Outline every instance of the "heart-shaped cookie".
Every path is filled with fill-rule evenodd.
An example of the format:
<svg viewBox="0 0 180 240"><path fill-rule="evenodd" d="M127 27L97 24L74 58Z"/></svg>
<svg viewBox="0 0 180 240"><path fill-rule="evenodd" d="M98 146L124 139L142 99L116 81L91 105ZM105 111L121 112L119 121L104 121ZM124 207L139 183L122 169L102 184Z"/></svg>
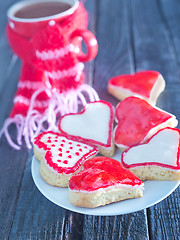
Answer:
<svg viewBox="0 0 180 240"><path fill-rule="evenodd" d="M154 165L175 169L179 169L180 171L179 151L180 143L180 131L179 129L171 128L166 128L160 130L154 135L149 139L147 143L143 144L130 148L123 153L122 156L122 162L125 167L134 167L150 165Z"/></svg>
<svg viewBox="0 0 180 240"><path fill-rule="evenodd" d="M114 132L114 140L117 146L122 150L124 150L128 148L139 144L144 142L152 136L156 132L160 129L164 128L168 126L172 127L176 127L178 122L174 115L171 114L151 105L151 104L140 98L136 97L128 97L118 104L116 108L115 114L115 118L117 122L117 125Z"/></svg>
<svg viewBox="0 0 180 240"><path fill-rule="evenodd" d="M108 92L110 93L117 98L121 100L125 99L126 97L133 96L137 96L142 97L142 98L155 104L158 97L162 91L164 91L165 86L165 82L162 76L159 72L155 71L147 70L149 71L143 71L133 74L122 75L115 77L111 78L108 83Z"/></svg>
<svg viewBox="0 0 180 240"><path fill-rule="evenodd" d="M122 155L122 163L126 168L130 169L142 179L170 180L180 180L180 162L179 158L180 148L180 129L168 128L163 129L159 130L156 134L151 137L146 144L139 145L128 149Z"/></svg>
<svg viewBox="0 0 180 240"><path fill-rule="evenodd" d="M44 154L44 159L41 159L41 169L40 169L42 177L49 183L53 185L60 186L64 186L64 185L68 186L68 181L71 176L80 169L83 162L98 153L98 148L94 146L87 144L75 141L67 137L62 134L53 132L44 132L35 138L34 143L34 149L36 149L36 156L38 157L38 152ZM65 184L60 181L62 177ZM55 180L56 176L58 179Z"/></svg>
<svg viewBox="0 0 180 240"><path fill-rule="evenodd" d="M60 120L58 125L60 132L62 132L68 136L70 136L79 141L85 142L96 145L101 148L101 147L105 148L111 152L114 151L112 145L113 147L112 137L114 117L114 110L113 106L109 103L101 100L102 101L97 101L88 103L83 109L80 113L70 114L64 115Z"/></svg>
<svg viewBox="0 0 180 240"><path fill-rule="evenodd" d="M95 207L113 202L119 201L124 199L138 197L142 196L143 185L142 181L133 174L128 170L123 167L120 162L111 158L103 157L97 157L90 160L88 160L84 163L83 170L72 177L69 182L70 200L73 204L84 207Z"/></svg>

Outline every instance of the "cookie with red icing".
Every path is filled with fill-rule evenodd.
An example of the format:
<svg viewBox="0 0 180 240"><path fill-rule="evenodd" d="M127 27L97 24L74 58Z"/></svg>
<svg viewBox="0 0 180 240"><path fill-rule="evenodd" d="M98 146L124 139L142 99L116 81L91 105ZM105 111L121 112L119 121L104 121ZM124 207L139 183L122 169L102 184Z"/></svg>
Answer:
<svg viewBox="0 0 180 240"><path fill-rule="evenodd" d="M93 144L99 147L99 152L103 155L108 156L112 156L115 150L115 146L113 140L113 132L114 114L114 110L113 106L109 103L105 101L99 100L101 101L88 102L80 113L67 114L63 116L60 120L58 125L60 132L62 132L68 136L70 136L77 140L82 142L87 143Z"/></svg>
<svg viewBox="0 0 180 240"><path fill-rule="evenodd" d="M41 164L40 167L40 173L43 179L48 183L55 186L62 187L67 187L69 182L70 177L81 170L83 162L94 156L98 153L98 148L94 146L76 141L73 140L67 137L62 134L53 132L49 132L44 132L37 136L34 141L34 148L35 156L39 159Z"/></svg>
<svg viewBox="0 0 180 240"><path fill-rule="evenodd" d="M115 113L115 119L117 123L114 132L114 141L118 148L124 150L128 148L145 142L155 133L159 130L166 127L177 127L178 122L175 116L169 113L151 105L151 104L144 100L140 98L132 96L134 97L129 97L125 99L117 105Z"/></svg>
<svg viewBox="0 0 180 240"><path fill-rule="evenodd" d="M157 180L180 180L180 162L179 158L180 150L180 130L172 128L166 128L160 130L147 141L149 142L127 149L122 155L122 164L128 169L138 176L142 180L150 179Z"/></svg>
<svg viewBox="0 0 180 240"><path fill-rule="evenodd" d="M148 71L143 71L132 74L122 75L111 78L108 83L108 92L117 98L117 99L122 100L130 96L138 96L154 104L155 104L157 99L161 92L163 92L165 87L165 81L160 73L156 71L146 70Z"/></svg>
<svg viewBox="0 0 180 240"><path fill-rule="evenodd" d="M105 157L97 157L90 160L88 160L84 163L83 170L72 177L69 182L69 196L70 202L77 206L84 207L92 208L123 200L131 198L137 198L143 195L143 182L128 170L123 167L120 162L111 158Z"/></svg>

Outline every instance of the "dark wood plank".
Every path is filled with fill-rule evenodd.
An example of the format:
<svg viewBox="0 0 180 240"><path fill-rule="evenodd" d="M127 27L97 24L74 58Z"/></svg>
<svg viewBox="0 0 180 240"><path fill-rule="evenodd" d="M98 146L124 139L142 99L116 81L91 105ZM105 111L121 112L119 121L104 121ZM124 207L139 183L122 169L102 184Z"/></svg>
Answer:
<svg viewBox="0 0 180 240"><path fill-rule="evenodd" d="M161 0L157 2L159 10L159 11L163 20L164 21L168 37L170 40L171 44L172 54L174 58L174 62L177 64L178 80L180 77L180 67L179 69L180 61L180 48L179 44L180 32L179 18L180 18L179 14L180 10L180 4L178 0L173 0L172 2L167 0L163 1ZM180 83L180 81L177 82Z"/></svg>
<svg viewBox="0 0 180 240"><path fill-rule="evenodd" d="M176 44L173 37L172 32L177 33L173 30L173 24L169 28L166 23L172 20L169 15L165 21L165 13L161 12L166 10L166 15L170 11L171 17L174 17L174 21L179 22L180 18L178 14L176 14L176 21L173 13L175 9L180 9L180 2L161 1L161 6L159 1L131 1L133 31L134 47L134 53L136 65L136 71L147 69L156 70L162 73L166 81L166 88L157 101L158 106L176 115L177 119L180 119L179 104L180 99L179 94L180 93L179 86L179 73L178 60L179 56L176 48ZM179 213L179 202L180 190L179 188L166 199L148 210L148 219L150 239L179 239L180 228L178 220L180 216ZM178 24L174 24L176 29L176 25Z"/></svg>
<svg viewBox="0 0 180 240"><path fill-rule="evenodd" d="M104 0L102 1L97 1L97 28L96 26L97 37L99 44L99 50L98 55L95 60L94 85L93 85L99 94L100 98L112 102L115 106L118 101L107 93L107 85L109 78L116 75L128 73L133 73L135 70L135 65L133 53L131 26L131 16L129 12L130 8L129 1L112 1ZM148 239L148 235L146 214L146 210L130 214L119 216L85 216L83 234L83 239Z"/></svg>
<svg viewBox="0 0 180 240"><path fill-rule="evenodd" d="M34 183L31 176L31 167L32 153L30 151L28 160L26 165L18 199L17 204L16 211L13 220L13 222L10 234L10 239L42 239L46 240L67 239L81 239L82 232L82 228L81 224L83 221L83 215L76 213L71 212L64 209L52 203L48 200L39 192Z"/></svg>
<svg viewBox="0 0 180 240"><path fill-rule="evenodd" d="M37 189L32 179L30 170L32 157L32 151L30 151L28 161L25 168L24 172L24 176L20 187L18 199L15 213L13 219L12 228L11 226L9 238L12 239L49 239L82 239L83 223L84 215L68 211L52 203L43 196ZM92 82L93 62L86 64L85 70L86 78L86 82L90 83ZM93 7L93 1L85 4L87 9L88 9ZM93 18L91 18L89 28L92 29L94 28Z"/></svg>
<svg viewBox="0 0 180 240"><path fill-rule="evenodd" d="M107 92L107 86L108 80L112 77L117 75L124 74L133 73L135 70L135 64L134 60L131 33L131 18L129 10L129 1L125 1L113 1L112 5L111 1L98 1L97 4L98 5L97 12L98 19L97 20L97 37L99 44L99 52L97 57L95 61L95 65L94 86L98 93L101 99L107 100L116 105L118 101Z"/></svg>
<svg viewBox="0 0 180 240"><path fill-rule="evenodd" d="M109 216L105 217L101 216L85 216L84 226L83 237L84 240L91 239L99 239L97 240L105 239L110 240L125 239L129 240L136 239L148 239L148 236L146 224L146 212L144 211L141 211L133 213L119 216Z"/></svg>
<svg viewBox="0 0 180 240"><path fill-rule="evenodd" d="M0 130L4 122L5 118L7 118L9 113L12 106L12 100L16 90L19 73L20 67L20 61L18 61L17 57L13 54L9 46L7 38L6 33L7 15L6 17L7 9L13 4L13 0L7 0L6 2L2 1L0 4L0 30L1 34L0 41L0 74L1 78L0 85L0 98L1 102L0 107L1 105L0 126Z"/></svg>
<svg viewBox="0 0 180 240"><path fill-rule="evenodd" d="M3 137L0 142L0 151L1 155L0 162L0 222L0 239L7 239L9 234L10 229L12 224L18 198L19 189L23 177L24 169L27 157L27 150L23 149L20 151L15 151L9 146ZM10 111L12 104L12 99L17 85L17 81L19 72L19 63L16 57L14 57L10 48L9 47L6 36L6 29L7 19L6 14L8 7L14 2L8 0L0 3L0 29L1 33L0 42L0 74L1 78L0 85L0 107L1 111L0 118L0 129L5 119L8 115ZM14 130L12 128L12 135Z"/></svg>
<svg viewBox="0 0 180 240"><path fill-rule="evenodd" d="M8 145L4 137L0 144L0 151L1 155L0 162L0 213L0 238L5 240L8 236L11 226L13 222L13 218L16 208L19 193L23 175L25 164L27 157L27 150L23 149L19 151L17 151L8 146Z"/></svg>

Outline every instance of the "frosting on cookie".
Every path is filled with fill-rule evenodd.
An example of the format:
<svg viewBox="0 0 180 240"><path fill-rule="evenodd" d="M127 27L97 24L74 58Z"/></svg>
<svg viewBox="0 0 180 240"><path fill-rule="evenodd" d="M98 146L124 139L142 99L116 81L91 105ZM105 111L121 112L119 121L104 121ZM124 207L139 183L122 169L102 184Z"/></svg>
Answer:
<svg viewBox="0 0 180 240"><path fill-rule="evenodd" d="M45 160L46 164L56 172L61 174L62 173L69 174L74 172L79 168L82 163L90 157L93 156L98 153L98 148L94 146L71 140L72 139L68 138L62 134L58 133L50 132L45 132L36 137L34 143L37 147L46 151Z"/></svg>
<svg viewBox="0 0 180 240"><path fill-rule="evenodd" d="M110 103L100 100L102 101L97 101L88 103L80 113L74 114L68 114L63 116L60 120L58 125L59 127L60 132L62 132L67 135L72 136L76 139L93 144L100 145L100 146L111 147L114 116L114 111L113 107Z"/></svg>
<svg viewBox="0 0 180 240"><path fill-rule="evenodd" d="M129 147L137 145L143 142L148 138L150 134L153 134L160 129L164 127L171 126L171 122L173 127L177 126L177 121L174 115L168 113L156 107L154 107L143 99L136 97L129 97L124 100L118 104L115 114L115 118L118 123L114 131L114 139L117 146L120 147L120 146Z"/></svg>
<svg viewBox="0 0 180 240"><path fill-rule="evenodd" d="M83 167L84 167L83 171L80 172L76 174L70 179L69 186L70 190L77 191L82 191L92 192L96 191L100 189L106 189L110 187L115 187L119 186L124 187L133 187L143 185L142 181L138 178L132 173L128 170L123 167L119 161L106 157L96 157L85 162Z"/></svg>
<svg viewBox="0 0 180 240"><path fill-rule="evenodd" d="M164 168L168 168L178 170L180 170L179 150L180 144L180 129L166 128L162 129L150 138L146 144L139 145L131 148L125 151L122 155L122 162L125 167L130 168L141 166L154 165L159 166Z"/></svg>
<svg viewBox="0 0 180 240"><path fill-rule="evenodd" d="M149 98L151 94L153 87L158 80L159 76L161 76L161 74L159 72L155 71L147 70L149 71L143 71L136 73L132 75L129 74L125 75L121 75L110 79L108 84L112 87L119 88L121 88L128 91L128 89L131 93L135 93L141 96L146 96L144 97Z"/></svg>

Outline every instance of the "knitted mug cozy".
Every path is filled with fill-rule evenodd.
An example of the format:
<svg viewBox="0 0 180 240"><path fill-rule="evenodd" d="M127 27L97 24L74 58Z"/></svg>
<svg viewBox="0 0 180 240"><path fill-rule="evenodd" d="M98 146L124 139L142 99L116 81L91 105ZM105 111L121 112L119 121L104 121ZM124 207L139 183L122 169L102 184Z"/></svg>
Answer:
<svg viewBox="0 0 180 240"><path fill-rule="evenodd" d="M84 83L84 77L83 70L84 64L79 61L77 54L75 54L75 49L80 43L78 38L71 38L71 36L76 29L87 29L87 13L82 4L80 4L76 11L65 19L61 24L51 21L49 23L45 28L41 29L29 40L26 39L14 32L10 25L7 26L7 33L9 41L13 51L22 59L22 64L21 73L17 91L14 100L14 105L9 117L5 122L1 131L1 135L4 133L10 145L16 149L20 149L24 139L25 143L28 148L31 148L31 143L36 135L41 131L57 130L56 122L59 117L67 113L72 113L78 111L79 106L84 105L89 101L94 101L99 99L98 95L92 87ZM9 133L8 128L13 122L17 128L17 144L13 141Z"/></svg>

